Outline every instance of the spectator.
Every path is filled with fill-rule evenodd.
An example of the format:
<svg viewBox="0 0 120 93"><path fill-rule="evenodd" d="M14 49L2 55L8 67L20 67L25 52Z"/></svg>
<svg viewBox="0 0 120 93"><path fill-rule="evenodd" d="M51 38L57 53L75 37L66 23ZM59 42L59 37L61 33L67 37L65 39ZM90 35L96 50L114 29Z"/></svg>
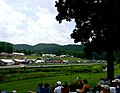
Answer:
<svg viewBox="0 0 120 93"><path fill-rule="evenodd" d="M61 81L59 81L57 82L57 86L54 90L54 93L62 93L61 87L62 89L63 87L61 83Z"/></svg>
<svg viewBox="0 0 120 93"><path fill-rule="evenodd" d="M70 86L69 87L70 90L68 91L72 92L76 92L76 88L74 82L71 82Z"/></svg>
<svg viewBox="0 0 120 93"><path fill-rule="evenodd" d="M120 74L116 76L116 78L120 79Z"/></svg>
<svg viewBox="0 0 120 93"><path fill-rule="evenodd" d="M96 87L95 85L94 87L92 91L94 92L92 93L96 93L96 92L100 93L101 89L101 85L97 83Z"/></svg>
<svg viewBox="0 0 120 93"><path fill-rule="evenodd" d="M117 79L113 80L112 79L113 87L116 87L116 93L120 93L120 79L116 78Z"/></svg>
<svg viewBox="0 0 120 93"><path fill-rule="evenodd" d="M80 86L79 89L76 89L76 92L81 93L85 92L83 90L83 86Z"/></svg>
<svg viewBox="0 0 120 93"><path fill-rule="evenodd" d="M42 85L43 87L42 81L39 85L38 83L38 93L43 93L43 89Z"/></svg>
<svg viewBox="0 0 120 93"><path fill-rule="evenodd" d="M106 82L103 84L111 86L111 80L107 78L106 77L104 81Z"/></svg>
<svg viewBox="0 0 120 93"><path fill-rule="evenodd" d="M43 93L50 93L50 87L48 83L46 83L44 84Z"/></svg>
<svg viewBox="0 0 120 93"><path fill-rule="evenodd" d="M82 80L79 80L78 82L76 91L80 93L83 93L83 84Z"/></svg>
<svg viewBox="0 0 120 93"><path fill-rule="evenodd" d="M69 89L68 84L65 80L63 87L62 88L62 93L69 93Z"/></svg>
<svg viewBox="0 0 120 93"><path fill-rule="evenodd" d="M78 80L76 85L76 89L80 89L78 88L83 87L83 83L82 80Z"/></svg>
<svg viewBox="0 0 120 93"><path fill-rule="evenodd" d="M85 93L89 92L90 87L88 83L88 81L89 80L85 79L82 81L84 82L83 89L83 93Z"/></svg>
<svg viewBox="0 0 120 93"><path fill-rule="evenodd" d="M102 92L101 85L104 85L105 83L105 81L101 78L99 82L97 84L93 89L93 93L97 93L96 92L100 93L101 90Z"/></svg>
<svg viewBox="0 0 120 93"><path fill-rule="evenodd" d="M51 88L52 93L54 93L54 89L58 86L56 85L58 84L54 83Z"/></svg>
<svg viewBox="0 0 120 93"><path fill-rule="evenodd" d="M99 93L110 93L110 89L109 85L101 85L102 91Z"/></svg>
<svg viewBox="0 0 120 93"><path fill-rule="evenodd" d="M116 93L117 91L116 92L116 87L110 87L110 93Z"/></svg>

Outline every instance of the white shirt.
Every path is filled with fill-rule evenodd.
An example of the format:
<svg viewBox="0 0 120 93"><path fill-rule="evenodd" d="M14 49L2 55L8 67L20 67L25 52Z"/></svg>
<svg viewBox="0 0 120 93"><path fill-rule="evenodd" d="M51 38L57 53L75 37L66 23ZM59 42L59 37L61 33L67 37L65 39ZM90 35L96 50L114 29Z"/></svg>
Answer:
<svg viewBox="0 0 120 93"><path fill-rule="evenodd" d="M63 86L59 86L54 89L54 93L62 93L61 89L62 87Z"/></svg>
<svg viewBox="0 0 120 93"><path fill-rule="evenodd" d="M110 93L116 93L116 87L110 87Z"/></svg>

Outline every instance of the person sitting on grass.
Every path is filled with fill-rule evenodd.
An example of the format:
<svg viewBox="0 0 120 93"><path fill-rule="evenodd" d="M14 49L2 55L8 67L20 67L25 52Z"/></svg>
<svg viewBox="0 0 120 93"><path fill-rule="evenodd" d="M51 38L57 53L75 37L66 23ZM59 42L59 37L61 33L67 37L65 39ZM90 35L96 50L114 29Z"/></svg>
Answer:
<svg viewBox="0 0 120 93"><path fill-rule="evenodd" d="M67 82L65 80L63 87L60 89L62 89L62 93L69 93L69 87Z"/></svg>
<svg viewBox="0 0 120 93"><path fill-rule="evenodd" d="M93 93L99 92L100 93L100 92L102 89L101 90L101 85L104 85L105 83L104 79L102 77L99 82L98 82L96 86L94 86L93 91L92 89Z"/></svg>
<svg viewBox="0 0 120 93"><path fill-rule="evenodd" d="M44 89L43 93L50 93L50 85L47 83L45 83L44 86L43 91Z"/></svg>
<svg viewBox="0 0 120 93"><path fill-rule="evenodd" d="M74 83L75 82L71 82L71 84L69 86L69 92L76 92L76 87Z"/></svg>
<svg viewBox="0 0 120 93"><path fill-rule="evenodd" d="M88 85L88 81L89 80L85 79L82 81L84 82L83 89L83 93L85 93L89 92L90 88L89 83Z"/></svg>
<svg viewBox="0 0 120 93"><path fill-rule="evenodd" d="M110 89L109 85L101 85L102 91L99 93L110 93Z"/></svg>
<svg viewBox="0 0 120 93"><path fill-rule="evenodd" d="M78 88L75 90L79 93L83 93L83 84L82 80L79 80L76 88Z"/></svg>

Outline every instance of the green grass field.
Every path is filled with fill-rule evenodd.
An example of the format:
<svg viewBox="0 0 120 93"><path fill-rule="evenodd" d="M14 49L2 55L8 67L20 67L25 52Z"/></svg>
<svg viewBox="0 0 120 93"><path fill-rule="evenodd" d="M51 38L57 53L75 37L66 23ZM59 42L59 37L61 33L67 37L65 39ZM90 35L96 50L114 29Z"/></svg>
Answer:
<svg viewBox="0 0 120 93"><path fill-rule="evenodd" d="M5 90L9 92L13 90L14 89L18 90L17 91L17 93L27 93L29 89L30 90L37 91L37 86L42 80L42 83L49 83L51 86L54 82L55 83L59 80L63 83L65 81L66 81L70 84L71 81L76 81L76 77L78 77L78 76L82 78L80 79L84 79L87 78L91 87L92 87L97 84L95 83L98 82L100 78L101 77L105 77L105 74L103 73L91 74L93 73L89 74L91 73L87 73L85 74L78 74L64 75L52 77L37 78L34 79L22 80L10 82L2 83L0 84L0 88L1 90Z"/></svg>
<svg viewBox="0 0 120 93"><path fill-rule="evenodd" d="M99 80L101 78L105 78L106 76L106 72L93 73L91 72L86 73L76 72L69 72L68 70L64 71L66 70L62 71L58 71L53 74L57 74L56 76L54 75L50 75L51 74L54 72L45 71L47 72L39 72L39 74L46 74L49 76L42 77L42 78L40 77L31 79L19 80L15 81L11 81L1 82L0 85L0 90L4 91L5 90L9 92L15 89L17 90L17 93L26 93L29 91L27 90L37 91L37 86L42 80L43 85L45 83L49 83L51 87L52 85L52 84L57 82L59 80L63 83L65 81L69 82L68 83L69 85L71 81L76 81L77 76L78 77L81 77L82 81L84 79L88 79L89 83L92 89L94 87ZM120 71L117 67L115 70L115 77L118 73L119 74ZM56 69L60 69L62 68L58 68ZM37 71L36 73L38 73ZM22 73L21 75L23 75Z"/></svg>

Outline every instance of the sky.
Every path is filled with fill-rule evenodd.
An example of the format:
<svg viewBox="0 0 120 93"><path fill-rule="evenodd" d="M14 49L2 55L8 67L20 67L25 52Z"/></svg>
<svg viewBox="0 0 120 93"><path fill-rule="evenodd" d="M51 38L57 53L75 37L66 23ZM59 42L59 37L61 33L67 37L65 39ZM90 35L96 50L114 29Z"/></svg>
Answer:
<svg viewBox="0 0 120 93"><path fill-rule="evenodd" d="M55 0L0 0L0 41L11 42L9 43L16 44L24 44L35 45L39 43L54 43L62 45L73 44L75 44L73 39L71 39L70 35L75 26L74 27L74 22L69 22L63 21L62 24L59 24L59 23L55 18L58 13L56 8L55 5Z"/></svg>

